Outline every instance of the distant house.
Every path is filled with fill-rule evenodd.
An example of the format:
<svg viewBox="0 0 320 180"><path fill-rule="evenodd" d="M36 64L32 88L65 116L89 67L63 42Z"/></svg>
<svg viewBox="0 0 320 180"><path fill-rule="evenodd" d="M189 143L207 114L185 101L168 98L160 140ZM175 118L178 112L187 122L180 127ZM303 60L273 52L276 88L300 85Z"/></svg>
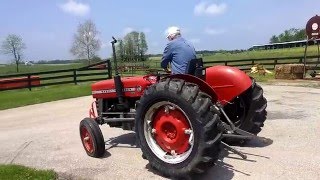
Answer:
<svg viewBox="0 0 320 180"><path fill-rule="evenodd" d="M25 64L26 66L30 66L34 65L32 62L28 61L26 61Z"/></svg>

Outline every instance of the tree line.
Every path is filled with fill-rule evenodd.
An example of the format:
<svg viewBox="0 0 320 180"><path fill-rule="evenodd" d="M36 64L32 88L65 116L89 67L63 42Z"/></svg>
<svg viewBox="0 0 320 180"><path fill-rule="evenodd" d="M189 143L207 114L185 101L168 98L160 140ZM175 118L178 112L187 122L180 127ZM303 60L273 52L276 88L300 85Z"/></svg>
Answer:
<svg viewBox="0 0 320 180"><path fill-rule="evenodd" d="M296 41L305 40L306 38L306 36L305 29L302 29L292 28L288 30L286 30L282 33L278 35L274 35L270 38L269 42L272 43L280 43L285 42Z"/></svg>

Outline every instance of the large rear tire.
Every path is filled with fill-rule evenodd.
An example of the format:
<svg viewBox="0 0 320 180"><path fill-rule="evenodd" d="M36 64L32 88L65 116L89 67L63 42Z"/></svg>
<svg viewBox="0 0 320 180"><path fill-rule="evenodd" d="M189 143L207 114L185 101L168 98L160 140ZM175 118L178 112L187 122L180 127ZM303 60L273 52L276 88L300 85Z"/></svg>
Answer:
<svg viewBox="0 0 320 180"><path fill-rule="evenodd" d="M178 79L170 79L168 78L148 88L137 105L136 122L136 132L138 143L142 151L144 156L148 159L151 166L161 172L163 175L171 177L180 177L195 173L201 173L214 164L218 157L220 150L220 140L222 132L220 125L220 119L217 111L211 101L210 97L206 94L200 91L197 85Z"/></svg>
<svg viewBox="0 0 320 180"><path fill-rule="evenodd" d="M86 152L89 156L98 158L103 156L105 152L105 144L103 135L98 125L93 119L89 118L84 118L80 123L79 129L80 133L80 137L84 148Z"/></svg>
<svg viewBox="0 0 320 180"><path fill-rule="evenodd" d="M239 96L234 99L231 103L224 107L224 109L229 118L232 120L235 125L241 129L249 132L256 135L261 131L267 116L267 110L266 112L267 104L267 100L263 95L263 91L262 87L254 82L252 87ZM238 139L228 138L226 142L233 143L240 142L245 142Z"/></svg>
<svg viewBox="0 0 320 180"><path fill-rule="evenodd" d="M255 104L252 110L248 112L247 111L247 116L251 117L250 118L246 118L246 121L241 124L240 128L256 135L261 131L265 121L267 117L267 110L266 112L267 105L267 101L265 97L263 95L263 90L261 86L255 83L254 87L243 97L248 104L253 105L251 104ZM249 115L252 113L252 116Z"/></svg>

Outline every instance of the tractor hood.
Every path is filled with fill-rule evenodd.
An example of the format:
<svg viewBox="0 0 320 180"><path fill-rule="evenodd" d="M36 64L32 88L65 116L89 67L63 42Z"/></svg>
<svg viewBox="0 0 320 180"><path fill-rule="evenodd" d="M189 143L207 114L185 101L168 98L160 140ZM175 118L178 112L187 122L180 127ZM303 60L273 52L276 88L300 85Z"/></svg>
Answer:
<svg viewBox="0 0 320 180"><path fill-rule="evenodd" d="M123 87L124 96L127 97L138 97L142 96L143 93L146 88L151 85L155 83L155 80L153 76L138 76L134 77L125 77L121 78L122 83L124 88ZM92 93L93 97L96 98L116 98L116 91L115 84L113 79L107 79L109 80L105 80L97 82L91 85Z"/></svg>

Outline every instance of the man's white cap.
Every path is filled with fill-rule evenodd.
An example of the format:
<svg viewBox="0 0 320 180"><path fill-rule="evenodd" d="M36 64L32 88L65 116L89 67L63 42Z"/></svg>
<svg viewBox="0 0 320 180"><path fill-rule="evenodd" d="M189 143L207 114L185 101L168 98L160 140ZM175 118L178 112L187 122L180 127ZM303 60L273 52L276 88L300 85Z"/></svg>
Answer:
<svg viewBox="0 0 320 180"><path fill-rule="evenodd" d="M173 35L180 34L180 29L179 28L175 26L173 26L169 27L166 31L166 35L167 39L168 37Z"/></svg>

